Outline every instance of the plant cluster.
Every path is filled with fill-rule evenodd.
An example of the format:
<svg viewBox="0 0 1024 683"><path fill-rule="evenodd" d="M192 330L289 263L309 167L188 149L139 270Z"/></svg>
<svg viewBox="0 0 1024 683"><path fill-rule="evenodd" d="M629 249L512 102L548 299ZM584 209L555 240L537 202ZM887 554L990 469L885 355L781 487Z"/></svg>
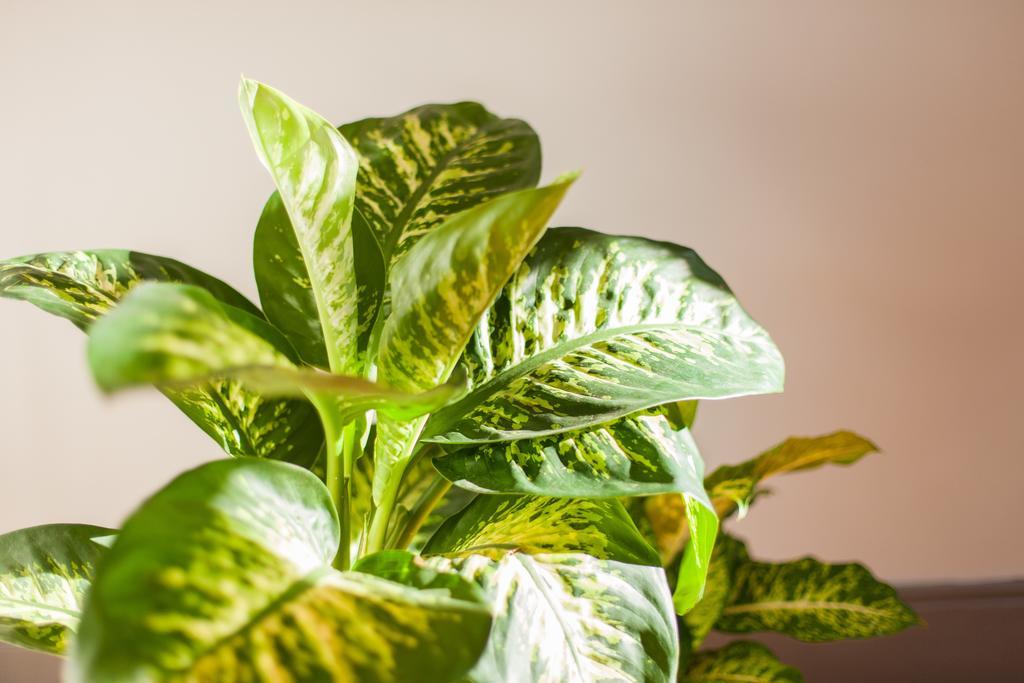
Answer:
<svg viewBox="0 0 1024 683"><path fill-rule="evenodd" d="M735 634L775 630L809 642L892 633L917 621L915 615L861 565L829 565L810 558L775 565L750 559L742 542L718 529L731 514L743 515L769 476L828 463L851 464L875 448L851 432L787 441L746 463L706 473L691 433L698 400L777 392L783 385L783 359L766 332L741 307L725 282L690 249L662 242L547 224L576 177L572 173L540 188L540 140L524 121L497 117L476 103L422 106L395 117L367 119L337 127L274 89L243 78L239 101L255 150L277 186L256 225L253 260L261 308L218 279L169 258L118 250L47 253L0 261L0 296L25 300L86 330L89 366L103 391L153 384L231 456L185 472L144 502L117 530L69 523L36 527L0 535L0 641L69 657L66 673L71 681L635 681L795 681L800 676L756 643L739 641L713 651L696 650L711 629Z"/></svg>

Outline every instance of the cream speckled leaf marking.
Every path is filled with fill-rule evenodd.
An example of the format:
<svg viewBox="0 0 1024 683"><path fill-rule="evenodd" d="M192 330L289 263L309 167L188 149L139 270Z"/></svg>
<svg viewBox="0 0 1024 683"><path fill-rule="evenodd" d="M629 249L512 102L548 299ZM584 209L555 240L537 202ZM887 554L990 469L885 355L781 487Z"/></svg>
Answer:
<svg viewBox="0 0 1024 683"><path fill-rule="evenodd" d="M81 329L87 330L96 319L111 311L134 286L143 281L172 282L201 286L223 303L257 317L261 315L259 309L225 283L172 259L123 250L88 251L47 253L0 261L0 296L28 301L46 311L69 320ZM178 407L230 455L248 455L308 464L315 458L323 439L320 422L312 406L307 401L287 400L266 400L231 381L213 381L201 387L162 390Z"/></svg>
<svg viewBox="0 0 1024 683"><path fill-rule="evenodd" d="M490 443L455 449L434 459L435 466L447 478L462 487L487 492L528 493L539 495L592 497L644 495L666 492L690 491L693 495L704 496L702 482L704 466L689 430L674 430L666 417L653 411L645 411L596 427L532 439Z"/></svg>
<svg viewBox="0 0 1024 683"><path fill-rule="evenodd" d="M406 681L451 681L470 668L484 646L491 619L483 605L428 591L418 591L363 574L337 572L329 567L339 541L339 525L325 486L309 472L289 465L246 458L211 463L184 474L148 500L126 523L96 573L68 670L72 681L99 683L132 680L201 681L255 680Z"/></svg>
<svg viewBox="0 0 1024 683"><path fill-rule="evenodd" d="M863 638L895 633L920 622L913 611L900 600L893 588L875 579L868 569L859 564L824 564L812 558L803 558L792 562L777 564L745 562L736 569L732 590L715 628L727 632L778 631L806 642L820 642L850 638Z"/></svg>
<svg viewBox="0 0 1024 683"><path fill-rule="evenodd" d="M466 555L477 554L499 559L510 551L563 554L570 553L585 553L598 558L630 563L660 566L657 554L640 535L622 504L616 499L583 499L488 495L477 497L461 511L447 520L434 534L423 549L424 554Z"/></svg>
<svg viewBox="0 0 1024 683"><path fill-rule="evenodd" d="M765 647L757 643L746 641L738 641L716 650L698 653L693 659L682 678L680 683L803 683L804 679L798 670L782 663Z"/></svg>
<svg viewBox="0 0 1024 683"><path fill-rule="evenodd" d="M745 313L721 278L690 249L639 238L606 235L579 228L562 228L549 231L515 274L480 323L462 359L470 371L474 389L464 399L433 415L425 433L430 440L448 443L482 442L521 439L579 429L607 422L648 407L681 400L725 397L781 391L784 372L782 358L765 331Z"/></svg>
<svg viewBox="0 0 1024 683"><path fill-rule="evenodd" d="M703 596L698 603L682 617L691 640L691 648L696 651L721 615L731 592L733 584L733 576L737 567L749 561L747 550L742 541L726 534L720 534L717 538L710 562Z"/></svg>
<svg viewBox="0 0 1024 683"><path fill-rule="evenodd" d="M295 315L284 304L267 308L271 318L313 362L319 361L317 350L321 338L330 370L338 373L354 375L361 371L358 353L359 317L358 284L356 280L351 226L358 160L354 151L340 133L319 115L270 87L244 78L239 87L239 104L256 151L273 178L295 238L305 276L296 264L296 254L285 241L274 242L264 254L257 253L257 262L264 267L277 268L280 275L270 280L261 277L261 299L265 302L278 299L282 290L279 278L300 280L313 295L321 337L317 337L307 318ZM267 229L279 232L286 227L279 221ZM274 255L275 245L283 250Z"/></svg>
<svg viewBox="0 0 1024 683"><path fill-rule="evenodd" d="M394 117L370 118L341 126L340 131L358 152L360 165L356 204L367 220L389 264L408 251L416 241L453 215L506 193L535 186L539 178L541 162L540 142L534 131L523 121L499 118L472 101L448 105L432 104L419 107Z"/></svg>
<svg viewBox="0 0 1024 683"><path fill-rule="evenodd" d="M508 553L499 561L477 554L459 558L431 558L438 565L459 570L462 575L480 582L491 600L494 622L486 650L467 679L479 683L503 683L509 681L535 681L539 683L581 683L621 681L675 682L680 648L663 569L608 561L581 554L542 554Z"/></svg>
<svg viewBox="0 0 1024 683"><path fill-rule="evenodd" d="M451 217L420 240L394 265L391 282L391 312L382 330L377 361L380 380L402 391L420 391L444 381L450 375L478 321L546 228L547 223L576 176L569 176L546 187L504 195ZM400 423L382 419L378 426L374 498L380 504L393 470L405 466L424 420Z"/></svg>
<svg viewBox="0 0 1024 683"><path fill-rule="evenodd" d="M285 338L265 321L221 303L200 287L167 283L144 283L135 288L116 309L91 326L87 355L97 382L107 392L136 384L155 384L176 387L230 377L264 396L304 397L309 392L332 398L343 421L347 421L372 408L395 419L412 419L446 404L464 390L465 374L454 375L448 384L414 395L396 391L364 379L300 368Z"/></svg>
<svg viewBox="0 0 1024 683"><path fill-rule="evenodd" d="M77 628L84 599L91 583L96 563L106 548L95 540L117 532L89 525L53 524L28 528L0 535L0 641L53 654L63 654Z"/></svg>
<svg viewBox="0 0 1024 683"><path fill-rule="evenodd" d="M741 518L758 492L757 486L766 479L779 474L815 468L828 463L846 465L854 463L866 455L878 451L878 447L865 438L848 431L838 431L832 434L808 438L795 437L788 439L751 460L737 465L728 465L718 468L707 478L705 485L720 516L724 518L738 510Z"/></svg>

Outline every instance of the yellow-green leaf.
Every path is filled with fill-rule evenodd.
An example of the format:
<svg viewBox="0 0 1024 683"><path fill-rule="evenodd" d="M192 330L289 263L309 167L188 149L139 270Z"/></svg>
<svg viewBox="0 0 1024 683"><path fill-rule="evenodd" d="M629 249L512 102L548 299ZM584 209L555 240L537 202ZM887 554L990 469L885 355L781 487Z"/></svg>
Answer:
<svg viewBox="0 0 1024 683"><path fill-rule="evenodd" d="M765 647L757 643L746 641L738 641L716 650L698 653L688 667L682 679L683 683L803 683L803 677L797 669L783 664Z"/></svg>

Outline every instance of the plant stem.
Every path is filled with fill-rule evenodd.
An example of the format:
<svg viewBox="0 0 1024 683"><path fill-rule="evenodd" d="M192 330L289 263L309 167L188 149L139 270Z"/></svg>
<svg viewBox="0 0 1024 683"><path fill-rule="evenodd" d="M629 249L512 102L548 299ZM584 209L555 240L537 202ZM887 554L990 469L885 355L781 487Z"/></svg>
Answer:
<svg viewBox="0 0 1024 683"><path fill-rule="evenodd" d="M353 465L358 447L358 437L354 421L342 426L332 398L321 394L310 393L309 397L319 413L324 430L326 465L326 484L338 516L340 531L340 542L338 552L332 563L336 569L345 570L351 565L351 538L350 485Z"/></svg>
<svg viewBox="0 0 1024 683"><path fill-rule="evenodd" d="M432 511L452 486L451 482L436 474L436 477L422 494L415 504L410 516L397 539L393 545L398 548L407 548L413 541L417 533Z"/></svg>
<svg viewBox="0 0 1024 683"><path fill-rule="evenodd" d="M366 555L384 549L387 529L395 504L402 477L408 462L403 462L391 471L391 477L382 494L381 500L373 512L366 545Z"/></svg>

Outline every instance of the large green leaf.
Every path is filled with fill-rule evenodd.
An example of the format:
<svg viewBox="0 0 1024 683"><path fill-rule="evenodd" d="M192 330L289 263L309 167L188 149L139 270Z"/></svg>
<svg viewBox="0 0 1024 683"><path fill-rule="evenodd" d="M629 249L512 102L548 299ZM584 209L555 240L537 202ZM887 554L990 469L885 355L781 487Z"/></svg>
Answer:
<svg viewBox="0 0 1024 683"><path fill-rule="evenodd" d="M479 491L529 493L540 495L597 497L640 495L684 491L703 496L703 464L689 430L675 430L666 416L646 411L610 423L577 431L518 441L489 443L453 449L434 458L435 467L447 478L459 486Z"/></svg>
<svg viewBox="0 0 1024 683"><path fill-rule="evenodd" d="M419 240L394 266L391 281L391 313L382 329L378 357L379 379L401 391L420 391L444 381L453 370L477 322L544 231L548 221L576 176L569 176L543 188L507 194L453 216ZM378 424L374 497L379 504L385 497L385 483L393 479L393 470L404 468L423 425L423 420L398 423L383 419Z"/></svg>
<svg viewBox="0 0 1024 683"><path fill-rule="evenodd" d="M857 564L824 564L812 558L803 558L792 562L777 564L747 562L737 568L728 602L714 628L735 634L759 631L778 631L808 643L850 638L863 638L894 633L918 623L918 618L910 608L900 600L893 588L875 579L867 568Z"/></svg>
<svg viewBox="0 0 1024 683"><path fill-rule="evenodd" d="M239 103L257 153L273 178L288 220L268 221L258 234L256 254L261 300L271 304L266 312L310 362L320 363L325 357L332 372L356 375L361 369L358 351L359 305L351 224L359 159L341 134L319 115L270 87L244 78L239 89ZM310 311L299 294L295 299L289 296L295 289L308 290L314 301L319 330L310 324ZM290 224L294 239L285 232Z"/></svg>
<svg viewBox="0 0 1024 683"><path fill-rule="evenodd" d="M535 186L540 176L540 142L533 130L523 121L498 118L476 103L464 102L450 105L437 104L425 105L394 117L370 118L341 126L340 130L358 152L360 165L356 204L367 220L389 263L408 250L416 240L453 215L506 193Z"/></svg>
<svg viewBox="0 0 1024 683"><path fill-rule="evenodd" d="M691 646L694 650L701 644L721 615L726 605L733 586L733 578L737 568L750 560L746 548L742 541L726 534L720 534L716 540L715 546L710 560L703 597L683 617L688 635L691 639Z"/></svg>
<svg viewBox="0 0 1024 683"><path fill-rule="evenodd" d="M682 683L803 683L803 677L797 669L783 664L765 647L757 643L745 641L737 641L717 650L698 653L688 667L682 679Z"/></svg>
<svg viewBox="0 0 1024 683"><path fill-rule="evenodd" d="M359 573L339 573L328 566L340 542L338 521L325 486L311 473L291 465L252 459L213 462L184 474L148 500L127 522L97 570L74 647L70 670L71 680L92 683L134 680L215 681L268 679L410 681L447 681L461 676L477 658L485 642L491 620L483 606L434 591L419 591Z"/></svg>
<svg viewBox="0 0 1024 683"><path fill-rule="evenodd" d="M88 329L96 319L110 312L129 291L142 281L169 282L200 286L222 303L254 316L260 316L259 310L233 289L219 280L171 259L122 250L101 250L84 252L60 252L34 255L0 262L0 296L26 300L49 312L69 320L81 329ZM231 381L214 381L199 387L164 389L166 395L229 454L265 457L308 465L315 459L323 440L320 422L314 409L307 401L266 400Z"/></svg>
<svg viewBox="0 0 1024 683"><path fill-rule="evenodd" d="M92 580L96 563L105 547L100 541L116 532L89 525L53 524L24 529L0 535L0 641L53 654L63 654L78 625L83 602Z"/></svg>
<svg viewBox="0 0 1024 683"><path fill-rule="evenodd" d="M660 566L657 554L640 535L622 504L615 499L583 499L488 495L477 497L463 509L443 523L423 549L424 554L484 555L497 559L512 551L531 553L585 553L598 558L630 563Z"/></svg>
<svg viewBox="0 0 1024 683"><path fill-rule="evenodd" d="M542 554L510 553L497 561L480 555L432 560L455 569L483 586L491 600L494 622L487 648L468 678L479 683L504 683L510 681L557 681L561 683L588 683L595 681L675 682L680 648L664 573L660 568L608 561L581 554Z"/></svg>
<svg viewBox="0 0 1024 683"><path fill-rule="evenodd" d="M683 615L693 608L703 596L719 525L718 517L705 496L697 497L683 494L689 537L682 556L673 598L677 613Z"/></svg>
<svg viewBox="0 0 1024 683"><path fill-rule="evenodd" d="M725 517L738 510L741 518L757 493L757 486L767 478L784 473L814 468L828 463L846 465L852 464L864 456L878 450L874 444L861 436L847 431L839 431L825 436L806 438L795 437L788 439L751 460L741 464L723 466L717 469L707 478L705 485L720 516Z"/></svg>
<svg viewBox="0 0 1024 683"><path fill-rule="evenodd" d="M645 408L686 399L717 398L780 391L783 383L783 359L768 336L741 308L723 280L690 249L634 237L609 236L576 227L550 230L512 278L480 324L464 355L473 381L472 393L432 417L425 434L436 442L457 443L511 440L580 429L608 422Z"/></svg>
<svg viewBox="0 0 1024 683"><path fill-rule="evenodd" d="M411 419L444 405L464 389L465 376L455 376L449 384L417 394L406 394L357 377L330 374L298 367L286 340L265 321L217 301L206 290L186 285L147 282L134 289L113 312L103 317L91 328L88 348L90 365L100 386L109 391L136 384L159 384L177 386L230 378L263 395L300 397L313 392L334 398L344 423L371 408L398 419Z"/></svg>

